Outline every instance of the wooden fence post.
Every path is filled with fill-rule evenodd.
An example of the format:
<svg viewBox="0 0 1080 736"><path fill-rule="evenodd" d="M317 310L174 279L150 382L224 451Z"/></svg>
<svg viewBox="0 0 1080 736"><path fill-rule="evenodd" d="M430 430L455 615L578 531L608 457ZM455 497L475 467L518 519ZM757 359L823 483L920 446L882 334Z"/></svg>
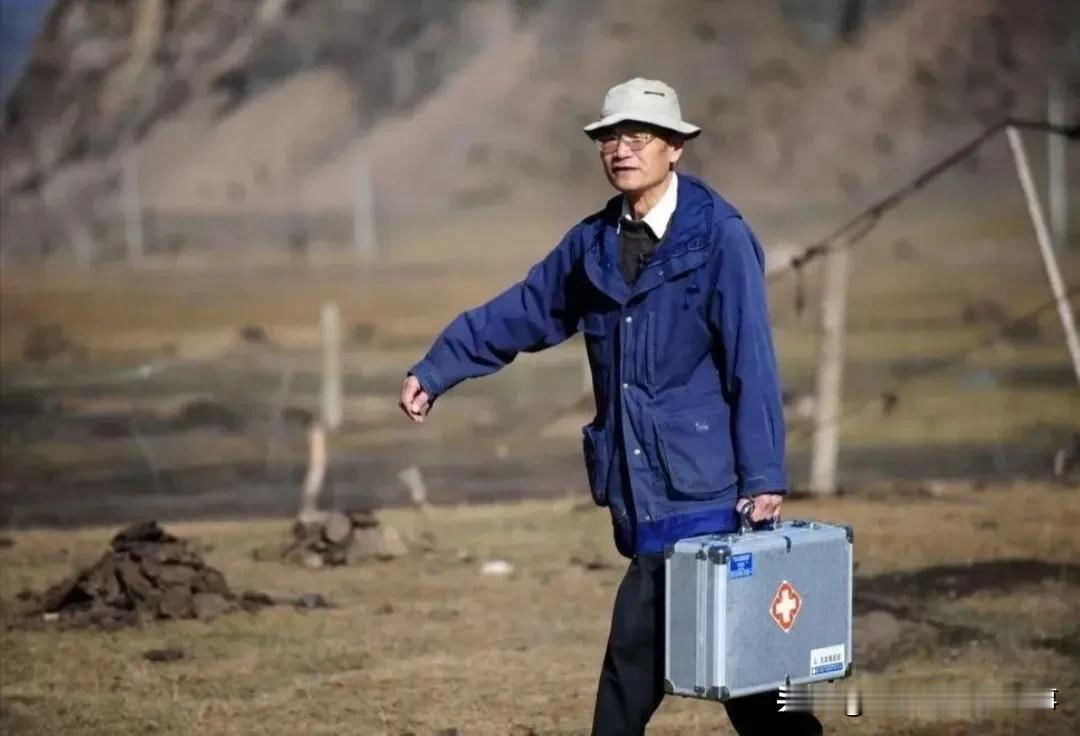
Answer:
<svg viewBox="0 0 1080 736"><path fill-rule="evenodd" d="M343 418L343 395L341 357L341 346L342 336L340 312L337 303L329 302L322 305L320 318L323 355L321 406L321 418L328 431L334 432L339 429Z"/></svg>
<svg viewBox="0 0 1080 736"><path fill-rule="evenodd" d="M1006 131L1007 136L1014 158L1019 179L1025 195L1036 238L1053 295L1055 299L1078 384L1080 384L1080 342L1063 281L1035 187L1025 151L1019 132L1015 127L1009 126Z"/></svg>
<svg viewBox="0 0 1080 736"><path fill-rule="evenodd" d="M339 429L343 419L343 407L341 363L341 325L340 314L337 304L333 302L322 305L320 317L320 328L323 350L322 386L319 419L313 423L309 433L309 462L302 493L301 505L298 517L302 523L313 523L322 519L323 515L318 509L318 498L322 491L329 462L329 435Z"/></svg>
<svg viewBox="0 0 1080 736"><path fill-rule="evenodd" d="M850 250L845 243L830 250L825 257L825 278L822 311L823 334L820 346L816 380L816 398L810 488L815 493L829 494L837 492L837 470L839 446L839 421L842 397L843 354L850 261Z"/></svg>
<svg viewBox="0 0 1080 736"><path fill-rule="evenodd" d="M1065 137L1058 133L1050 132L1047 139L1047 149L1048 203L1051 231L1053 244L1060 250L1066 246L1068 231L1068 191L1066 149ZM1066 103L1064 73L1062 68L1051 72L1048 88L1048 121L1053 125L1066 126Z"/></svg>

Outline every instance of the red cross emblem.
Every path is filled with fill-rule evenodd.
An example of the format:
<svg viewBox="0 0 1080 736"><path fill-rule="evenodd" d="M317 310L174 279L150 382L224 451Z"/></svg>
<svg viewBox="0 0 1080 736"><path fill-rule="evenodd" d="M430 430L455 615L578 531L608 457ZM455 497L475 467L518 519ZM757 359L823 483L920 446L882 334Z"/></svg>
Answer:
<svg viewBox="0 0 1080 736"><path fill-rule="evenodd" d="M770 615L783 631L789 632L794 623L802 604L801 597L797 592L792 584L785 580L780 585L772 600L770 607Z"/></svg>

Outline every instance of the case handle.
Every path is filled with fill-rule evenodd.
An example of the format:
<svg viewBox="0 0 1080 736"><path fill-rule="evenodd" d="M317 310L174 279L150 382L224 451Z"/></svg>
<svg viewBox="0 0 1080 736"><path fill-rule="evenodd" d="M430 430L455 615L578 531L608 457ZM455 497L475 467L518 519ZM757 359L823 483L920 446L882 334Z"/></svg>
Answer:
<svg viewBox="0 0 1080 736"><path fill-rule="evenodd" d="M738 533L743 534L751 531L774 530L779 520L779 513L774 517L757 522L752 522L752 515L754 507L754 500L750 497L748 501L739 512L739 524Z"/></svg>

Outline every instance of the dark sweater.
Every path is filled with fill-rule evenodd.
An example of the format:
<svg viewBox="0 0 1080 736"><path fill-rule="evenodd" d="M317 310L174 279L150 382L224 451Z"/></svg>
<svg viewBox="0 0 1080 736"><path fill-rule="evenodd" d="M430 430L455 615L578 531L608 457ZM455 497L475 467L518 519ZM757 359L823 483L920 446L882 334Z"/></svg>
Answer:
<svg viewBox="0 0 1080 736"><path fill-rule="evenodd" d="M627 284L633 284L659 242L645 222L623 219L620 224L620 267Z"/></svg>

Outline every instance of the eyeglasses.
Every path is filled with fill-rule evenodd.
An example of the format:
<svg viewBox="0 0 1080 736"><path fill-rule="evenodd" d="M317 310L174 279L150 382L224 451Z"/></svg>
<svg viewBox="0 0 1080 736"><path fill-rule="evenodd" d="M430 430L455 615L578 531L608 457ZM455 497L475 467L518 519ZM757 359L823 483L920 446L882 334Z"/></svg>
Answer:
<svg viewBox="0 0 1080 736"><path fill-rule="evenodd" d="M609 132L598 136L595 140L598 149L604 153L613 153L617 151L620 143L624 141L630 150L636 152L641 150L657 136L651 132L641 131L622 133Z"/></svg>

